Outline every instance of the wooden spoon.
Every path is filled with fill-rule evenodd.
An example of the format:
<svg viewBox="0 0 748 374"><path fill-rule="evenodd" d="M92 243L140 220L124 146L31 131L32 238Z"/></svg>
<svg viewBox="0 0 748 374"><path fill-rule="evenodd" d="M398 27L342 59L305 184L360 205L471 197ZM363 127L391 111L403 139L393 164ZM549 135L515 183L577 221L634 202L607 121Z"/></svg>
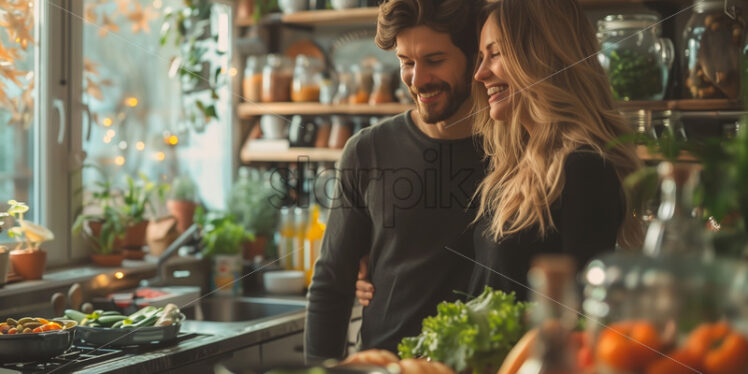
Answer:
<svg viewBox="0 0 748 374"><path fill-rule="evenodd" d="M54 310L55 316L63 316L66 305L66 297L62 292L58 292L53 294L51 298L51 302L53 310Z"/></svg>
<svg viewBox="0 0 748 374"><path fill-rule="evenodd" d="M83 295L82 288L79 283L74 283L70 288L68 292L68 298L70 305L71 309L80 310L81 305L83 301Z"/></svg>

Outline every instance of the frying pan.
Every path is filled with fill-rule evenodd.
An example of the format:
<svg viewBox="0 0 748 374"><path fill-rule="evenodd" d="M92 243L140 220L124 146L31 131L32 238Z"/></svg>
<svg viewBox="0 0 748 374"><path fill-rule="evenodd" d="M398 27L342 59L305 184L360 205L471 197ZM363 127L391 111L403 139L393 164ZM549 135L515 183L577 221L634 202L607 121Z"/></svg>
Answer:
<svg viewBox="0 0 748 374"><path fill-rule="evenodd" d="M75 328L37 333L6 335L0 335L0 363L43 361L61 354L70 348L74 340Z"/></svg>
<svg viewBox="0 0 748 374"><path fill-rule="evenodd" d="M182 314L178 322L168 326L156 326L125 328L109 328L97 327L77 326L76 343L98 347L104 346L111 347L122 347L138 345L143 345L163 343L172 341L177 338L181 325L181 321L186 318Z"/></svg>

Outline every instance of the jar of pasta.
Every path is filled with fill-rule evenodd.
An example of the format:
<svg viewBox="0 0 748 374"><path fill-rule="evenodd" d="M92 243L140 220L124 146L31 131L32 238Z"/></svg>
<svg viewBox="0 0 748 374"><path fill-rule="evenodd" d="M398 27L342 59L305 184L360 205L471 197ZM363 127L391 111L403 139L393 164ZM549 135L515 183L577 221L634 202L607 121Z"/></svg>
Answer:
<svg viewBox="0 0 748 374"><path fill-rule="evenodd" d="M263 75L262 74L262 56L249 56L246 61L242 86L243 101L256 103L261 101Z"/></svg>
<svg viewBox="0 0 748 374"><path fill-rule="evenodd" d="M734 14L730 14L726 7L725 0L695 0L692 14L685 27L683 37L683 59L682 63L684 74L686 97L700 99L719 98L738 99L740 92L740 57L744 44L745 21L738 1L730 1L730 7L735 4Z"/></svg>

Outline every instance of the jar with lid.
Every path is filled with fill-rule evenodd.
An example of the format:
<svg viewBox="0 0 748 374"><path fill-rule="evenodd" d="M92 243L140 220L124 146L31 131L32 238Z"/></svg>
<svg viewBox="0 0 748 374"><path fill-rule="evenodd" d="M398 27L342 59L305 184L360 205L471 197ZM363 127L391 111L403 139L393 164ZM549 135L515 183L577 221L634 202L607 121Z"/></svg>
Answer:
<svg viewBox="0 0 748 374"><path fill-rule="evenodd" d="M393 89L392 91L391 82L392 78L390 74L384 70L381 66L377 66L373 74L373 88L369 100L369 105L374 105L384 103L394 102Z"/></svg>
<svg viewBox="0 0 748 374"><path fill-rule="evenodd" d="M685 97L701 99L716 98L738 99L740 92L740 57L744 44L744 36L745 23L741 8L737 6L739 2L735 1L735 18L727 14L725 0L695 0L692 14L684 29L683 40L683 59L682 63L685 83Z"/></svg>
<svg viewBox="0 0 748 374"><path fill-rule="evenodd" d="M267 56L266 63L263 69L262 88L262 95L261 93L262 102L286 102L290 100L290 92L292 77L292 71L291 64L288 58L280 55L272 54Z"/></svg>
<svg viewBox="0 0 748 374"><path fill-rule="evenodd" d="M304 55L299 55L296 57L291 92L291 99L295 102L318 102L320 95L320 84L319 86L321 65L317 59Z"/></svg>
<svg viewBox="0 0 748 374"><path fill-rule="evenodd" d="M354 93L349 98L349 104L363 104L368 103L371 90L371 72L367 69L358 65L353 65L351 68L355 89Z"/></svg>
<svg viewBox="0 0 748 374"><path fill-rule="evenodd" d="M598 22L598 37L601 44L601 52L598 57L609 78L615 100L662 100L667 86L669 73L674 57L674 48L672 43L669 39L660 37L660 28L652 25L659 23L659 17L651 14L622 14L618 15L608 15Z"/></svg>
<svg viewBox="0 0 748 374"><path fill-rule="evenodd" d="M261 99L263 76L262 72L263 66L262 56L258 56L252 55L247 58L244 73L242 88L243 88L242 92L244 101L254 103L260 102Z"/></svg>
<svg viewBox="0 0 748 374"><path fill-rule="evenodd" d="M338 73L338 86L336 90L335 94L332 100L332 104L339 105L348 104L355 90L355 86L353 80L353 76L351 72L344 69L340 69Z"/></svg>

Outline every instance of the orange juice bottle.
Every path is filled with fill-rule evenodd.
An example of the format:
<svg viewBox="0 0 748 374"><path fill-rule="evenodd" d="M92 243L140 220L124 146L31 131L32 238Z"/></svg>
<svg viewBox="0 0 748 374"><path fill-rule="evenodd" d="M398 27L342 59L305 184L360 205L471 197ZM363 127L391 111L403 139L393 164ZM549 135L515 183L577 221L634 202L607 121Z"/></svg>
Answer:
<svg viewBox="0 0 748 374"><path fill-rule="evenodd" d="M306 277L306 286L309 287L312 279L315 263L320 251L322 239L326 228L325 224L320 221L320 206L314 203L311 207L309 222L305 235L304 246L304 270Z"/></svg>

